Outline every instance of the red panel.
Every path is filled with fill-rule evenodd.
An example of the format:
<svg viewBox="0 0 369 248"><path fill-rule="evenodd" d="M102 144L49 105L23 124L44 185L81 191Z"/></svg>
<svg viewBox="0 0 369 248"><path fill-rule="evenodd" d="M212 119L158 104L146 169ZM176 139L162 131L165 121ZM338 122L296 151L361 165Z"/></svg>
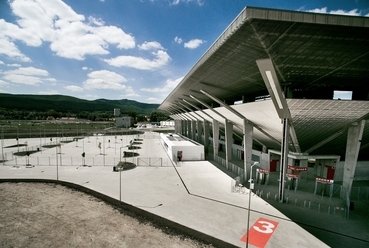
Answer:
<svg viewBox="0 0 369 248"><path fill-rule="evenodd" d="M277 164L278 160L271 160L270 163L270 170L271 172L275 172L277 168Z"/></svg>
<svg viewBox="0 0 369 248"><path fill-rule="evenodd" d="M277 227L279 223L275 221L270 220L263 218L259 218L250 229L241 239L241 241L246 243L247 235L249 235L249 238L248 243L254 246L262 248L265 247L269 240L272 235Z"/></svg>
<svg viewBox="0 0 369 248"><path fill-rule="evenodd" d="M335 169L335 167L331 166L326 166L327 168L327 179L332 180L334 179Z"/></svg>

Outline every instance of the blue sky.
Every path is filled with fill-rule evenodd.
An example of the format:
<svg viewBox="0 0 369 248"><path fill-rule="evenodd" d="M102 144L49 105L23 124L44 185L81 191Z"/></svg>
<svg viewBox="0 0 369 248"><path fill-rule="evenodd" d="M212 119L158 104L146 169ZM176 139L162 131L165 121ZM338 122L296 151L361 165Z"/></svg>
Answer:
<svg viewBox="0 0 369 248"><path fill-rule="evenodd" d="M0 92L15 94L62 94L90 100L102 98L109 99L129 99L147 103L161 103L238 14L247 6L338 14L369 16L369 0L363 0L280 1L270 0L62 0L0 0Z"/></svg>

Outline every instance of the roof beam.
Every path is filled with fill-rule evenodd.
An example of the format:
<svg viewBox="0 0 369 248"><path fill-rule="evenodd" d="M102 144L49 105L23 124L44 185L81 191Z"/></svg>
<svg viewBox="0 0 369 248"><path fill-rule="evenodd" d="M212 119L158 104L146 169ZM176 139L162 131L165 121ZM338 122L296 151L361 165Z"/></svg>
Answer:
<svg viewBox="0 0 369 248"><path fill-rule="evenodd" d="M184 99L182 99L182 100L199 111L210 118L211 120L215 119L212 117L207 113L206 112L195 105L191 103Z"/></svg>
<svg viewBox="0 0 369 248"><path fill-rule="evenodd" d="M254 123L253 123L240 113L233 109L228 105L223 102L219 99L211 95L205 91L204 90L200 90L200 92L207 96L225 108L229 111L234 114L241 119L246 121L246 123L250 123L251 124L258 130L269 138L280 144L280 141L279 141L275 138L269 134L257 125ZM260 142L259 143L263 145L265 145Z"/></svg>
<svg viewBox="0 0 369 248"><path fill-rule="evenodd" d="M289 133L296 152L301 153L301 151L295 130L293 124L289 108L286 100L282 92L281 88L273 63L271 59L260 59L256 61L257 65L270 95L276 110L280 119L287 119L289 122Z"/></svg>
<svg viewBox="0 0 369 248"><path fill-rule="evenodd" d="M183 103L178 101L177 103L181 105L189 111L188 113L191 113L191 115L195 116L195 115L199 117L199 118L194 117L198 120L204 120L202 121L206 120L201 116L195 112Z"/></svg>
<svg viewBox="0 0 369 248"><path fill-rule="evenodd" d="M364 117L354 121L350 123L350 124L336 132L330 136L316 144L305 151L304 153L310 153L326 144L331 141L338 137L348 130L349 127L353 125L353 123L358 122L359 122L366 119L367 118L369 114L368 114L364 116Z"/></svg>
<svg viewBox="0 0 369 248"><path fill-rule="evenodd" d="M188 120L188 117L186 116L181 112L177 109L173 107L169 107L167 108L172 109L172 111L176 113L179 117L180 119L184 120Z"/></svg>

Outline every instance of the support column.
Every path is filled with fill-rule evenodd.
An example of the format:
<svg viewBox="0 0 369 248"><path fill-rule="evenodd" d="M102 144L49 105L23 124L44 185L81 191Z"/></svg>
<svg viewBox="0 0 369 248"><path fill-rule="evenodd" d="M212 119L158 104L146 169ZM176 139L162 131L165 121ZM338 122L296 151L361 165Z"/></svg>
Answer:
<svg viewBox="0 0 369 248"><path fill-rule="evenodd" d="M247 168L251 169L252 161L252 154L253 134L253 125L249 123L248 123L246 119L244 119L243 122L243 138L244 158L244 177L242 181L246 182L247 180Z"/></svg>
<svg viewBox="0 0 369 248"><path fill-rule="evenodd" d="M191 130L192 124L191 126L192 121L190 120L185 121L187 122L187 133L186 137L191 138L192 134L192 128Z"/></svg>
<svg viewBox="0 0 369 248"><path fill-rule="evenodd" d="M289 149L288 151L289 139L289 126L288 119L283 119L283 133L281 151L280 171L279 184L279 202L283 203L284 199L285 185L285 176L287 168L288 161L288 157Z"/></svg>
<svg viewBox="0 0 369 248"><path fill-rule="evenodd" d="M264 144L262 147L262 152L260 160L260 164L262 168L269 170L270 170L270 159L267 148Z"/></svg>
<svg viewBox="0 0 369 248"><path fill-rule="evenodd" d="M346 199L347 196L350 196L351 190L356 168L358 156L360 148L363 132L365 125L365 119L359 122L354 124L348 128L347 142L346 149L344 168L344 172L342 185L341 196L342 199Z"/></svg>
<svg viewBox="0 0 369 248"><path fill-rule="evenodd" d="M183 129L184 127L183 131L183 135L187 137L188 135L188 123L187 119L183 121Z"/></svg>
<svg viewBox="0 0 369 248"><path fill-rule="evenodd" d="M202 139L203 125L201 121L199 120L197 120L197 140L196 138L197 142L198 142L203 144Z"/></svg>
<svg viewBox="0 0 369 248"><path fill-rule="evenodd" d="M209 143L209 132L210 126L208 121L204 120L204 143L205 153L208 153Z"/></svg>
<svg viewBox="0 0 369 248"><path fill-rule="evenodd" d="M182 135L187 136L187 120L182 120Z"/></svg>
<svg viewBox="0 0 369 248"><path fill-rule="evenodd" d="M228 165L232 158L232 153L233 135L233 124L227 120L225 120L225 142L226 160L226 167L228 170Z"/></svg>
<svg viewBox="0 0 369 248"><path fill-rule="evenodd" d="M190 136L192 140L196 140L196 125L197 121L193 120L191 120L191 136Z"/></svg>
<svg viewBox="0 0 369 248"><path fill-rule="evenodd" d="M213 119L213 146L214 160L216 160L217 155L218 157L218 153L219 147L218 149L219 143L219 122L217 120Z"/></svg>
<svg viewBox="0 0 369 248"><path fill-rule="evenodd" d="M182 133L181 120L175 120L175 133L180 133L181 134Z"/></svg>

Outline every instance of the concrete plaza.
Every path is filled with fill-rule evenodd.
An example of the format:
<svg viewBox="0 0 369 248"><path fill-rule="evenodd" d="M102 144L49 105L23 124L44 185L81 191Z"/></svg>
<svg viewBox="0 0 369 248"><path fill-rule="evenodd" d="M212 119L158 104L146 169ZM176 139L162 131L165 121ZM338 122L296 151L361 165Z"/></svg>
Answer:
<svg viewBox="0 0 369 248"><path fill-rule="evenodd" d="M7 160L0 168L0 179L49 179L69 182L98 192L154 214L166 219L223 241L230 246L239 247L246 247L245 238L248 225L250 230L249 241L250 247L328 247L324 243L287 217L265 200L253 193L250 199L251 205L250 212L248 207L249 201L248 189L243 189L244 193L234 193L232 187L234 180L215 165L207 161L174 163L170 160L160 142L158 133L146 132L142 135L120 136L101 136L87 137L67 143L62 143L61 148L57 147L45 149L27 156L20 157L10 156L11 152L17 152L16 140L4 140L4 151L7 155ZM39 146L53 141L40 139L19 139L19 144L27 143L27 147L20 147L21 150ZM122 158L123 151L128 151L128 145L130 141L135 139L140 149L134 150L140 155L132 158ZM123 160L139 165L134 169L120 172L113 172L113 166ZM81 156L85 151L85 159Z"/></svg>

